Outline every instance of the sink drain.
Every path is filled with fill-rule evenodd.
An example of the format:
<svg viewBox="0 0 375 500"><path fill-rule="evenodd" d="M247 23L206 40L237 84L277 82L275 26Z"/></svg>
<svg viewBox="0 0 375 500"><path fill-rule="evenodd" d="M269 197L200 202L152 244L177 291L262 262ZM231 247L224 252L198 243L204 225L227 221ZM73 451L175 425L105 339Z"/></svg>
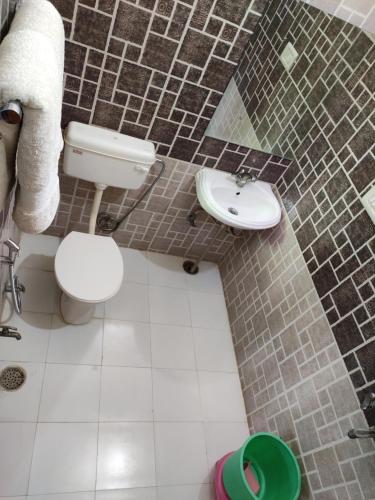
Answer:
<svg viewBox="0 0 375 500"><path fill-rule="evenodd" d="M1 371L0 376L0 387L7 391L15 391L21 388L24 384L26 380L26 373L24 369L18 366L8 366Z"/></svg>
<svg viewBox="0 0 375 500"><path fill-rule="evenodd" d="M238 211L234 208L233 207L229 207L228 210L228 212L232 214L233 215L238 215Z"/></svg>

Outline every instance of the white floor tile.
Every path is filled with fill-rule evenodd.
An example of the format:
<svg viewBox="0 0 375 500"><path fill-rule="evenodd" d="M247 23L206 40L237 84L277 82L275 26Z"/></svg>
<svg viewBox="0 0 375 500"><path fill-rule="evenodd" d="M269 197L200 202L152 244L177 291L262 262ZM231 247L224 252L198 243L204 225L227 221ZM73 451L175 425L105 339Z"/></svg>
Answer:
<svg viewBox="0 0 375 500"><path fill-rule="evenodd" d="M150 318L152 323L167 324L186 326L191 326L191 322L189 308L188 296L186 291L181 289L176 289L165 287L150 286L149 290L150 294Z"/></svg>
<svg viewBox="0 0 375 500"><path fill-rule="evenodd" d="M38 236L25 239L21 270L29 284L25 315L9 323L19 327L23 340L5 343L0 356L0 367L16 362L26 367L28 378L24 389L14 393L0 393L0 421L35 420L39 416L33 459L31 463L35 424L0 424L0 500L25 500L30 468L31 474L28 500L213 500L209 470L226 451L238 448L247 437L246 417L218 268L214 264L202 263L199 276L186 276L182 269L183 259L121 248L124 260L125 281L118 295L106 304L98 306L94 319L88 325L74 326L64 324L55 313L57 289L51 265L59 239L46 240Z"/></svg>
<svg viewBox="0 0 375 500"><path fill-rule="evenodd" d="M161 487L157 488L157 500L213 500L216 498L213 490L213 486L206 484L202 484L200 485L194 485L172 486Z"/></svg>
<svg viewBox="0 0 375 500"><path fill-rule="evenodd" d="M98 319L91 320L88 324L82 325L68 325L64 323L55 315L53 321L47 359L48 362L53 363L78 364L101 365L102 353L103 321Z"/></svg>
<svg viewBox="0 0 375 500"><path fill-rule="evenodd" d="M95 307L94 318L104 318L105 316L105 303L97 303Z"/></svg>
<svg viewBox="0 0 375 500"><path fill-rule="evenodd" d="M10 339L2 342L2 346L0 352L0 360L39 362L44 362L46 358L52 317L46 314L24 312L21 317L15 314L9 322L10 324L18 329L22 337L22 341L15 341Z"/></svg>
<svg viewBox="0 0 375 500"><path fill-rule="evenodd" d="M19 390L8 392L0 389L0 421L15 422L19 421L26 422L37 422L38 411L41 394L43 379L45 365L38 363L20 363L16 366L22 367L26 372L26 380L23 386ZM7 366L12 366L12 363L0 362L0 370L2 370Z"/></svg>
<svg viewBox="0 0 375 500"><path fill-rule="evenodd" d="M148 261L146 253L136 250L128 248L119 248L122 255L124 264L124 281L134 282L148 284Z"/></svg>
<svg viewBox="0 0 375 500"><path fill-rule="evenodd" d="M99 440L98 459L97 482L97 490L115 489L144 487L155 486L154 434L153 433L153 424L149 423L103 423L99 425Z"/></svg>
<svg viewBox="0 0 375 500"><path fill-rule="evenodd" d="M49 271L54 271L54 259L61 240L57 237L45 235L32 235L23 233L21 237L19 258L16 261L16 269L23 268L31 268Z"/></svg>
<svg viewBox="0 0 375 500"><path fill-rule="evenodd" d="M199 265L199 273L195 275L186 274L187 284L189 290L199 292L223 295L223 288L219 269L217 264L209 262L201 262Z"/></svg>
<svg viewBox="0 0 375 500"><path fill-rule="evenodd" d="M95 491L96 458L97 454L97 437L98 425L91 423L42 423L38 425L31 471L29 494L34 495L61 492Z"/></svg>
<svg viewBox="0 0 375 500"><path fill-rule="evenodd" d="M147 285L137 283L124 282L117 295L108 301L105 305L105 318L132 321L149 322L149 316L148 289Z"/></svg>
<svg viewBox="0 0 375 500"><path fill-rule="evenodd" d="M207 370L231 372L238 372L233 343L230 331L202 329L194 328L194 340L197 364L197 368L200 370Z"/></svg>
<svg viewBox="0 0 375 500"><path fill-rule="evenodd" d="M199 388L197 374L195 371L174 370L164 369L153 369L154 412L155 420L160 421L197 421L202 420L202 416L199 393Z"/></svg>
<svg viewBox="0 0 375 500"><path fill-rule="evenodd" d="M102 388L101 393L100 416L100 421L153 421L152 396L152 377L150 368L109 367L102 367Z"/></svg>
<svg viewBox="0 0 375 500"><path fill-rule="evenodd" d="M191 369L195 369L195 356L192 329L188 327L183 327L171 325L167 325L151 324L151 340L152 362L152 366L156 368L168 368Z"/></svg>
<svg viewBox="0 0 375 500"><path fill-rule="evenodd" d="M137 366L144 367L151 366L151 352L150 329L149 324L143 323L118 321L114 320L104 320L104 327L103 358L103 365L128 366Z"/></svg>
<svg viewBox="0 0 375 500"><path fill-rule="evenodd" d="M100 367L96 366L80 365L48 364L46 370L39 415L39 421L46 422L97 422L99 411L100 379Z"/></svg>
<svg viewBox="0 0 375 500"><path fill-rule="evenodd" d="M242 422L246 421L246 412L238 374L217 372L199 372L199 379L203 416L206 421L227 422Z"/></svg>
<svg viewBox="0 0 375 500"><path fill-rule="evenodd" d="M156 500L156 488L133 488L129 489L100 491L96 491L96 500Z"/></svg>
<svg viewBox="0 0 375 500"><path fill-rule="evenodd" d="M218 460L231 451L235 451L240 448L249 437L249 431L248 426L245 422L241 423L217 423L211 422L205 425L205 431L208 462L209 468L212 474L216 463Z"/></svg>
<svg viewBox="0 0 375 500"><path fill-rule="evenodd" d="M27 491L35 431L36 424L26 423L0 423L0 490L2 495L7 496L25 495Z"/></svg>
<svg viewBox="0 0 375 500"><path fill-rule="evenodd" d="M95 491L91 492L87 492L67 493L62 493L43 495L34 495L26 497L29 500L95 500Z"/></svg>
<svg viewBox="0 0 375 500"><path fill-rule="evenodd" d="M229 330L229 323L225 301L223 296L212 294L193 292L189 292L192 322L192 326L198 328Z"/></svg>
<svg viewBox="0 0 375 500"><path fill-rule="evenodd" d="M183 262L183 258L162 254L148 252L147 254L149 274L149 281L151 285L182 288L186 288L186 275L182 266Z"/></svg>
<svg viewBox="0 0 375 500"><path fill-rule="evenodd" d="M173 485L199 484L208 482L208 469L203 427L202 423L155 423L156 460L157 482L158 486Z"/></svg>
<svg viewBox="0 0 375 500"><path fill-rule="evenodd" d="M19 496L5 497L1 496L0 499L1 500L25 500L28 498L25 496Z"/></svg>
<svg viewBox="0 0 375 500"><path fill-rule="evenodd" d="M22 303L23 311L47 313L51 314L57 312L57 306L58 288L55 277L53 272L36 269L20 268L17 273L21 283L25 286L26 291L22 296Z"/></svg>

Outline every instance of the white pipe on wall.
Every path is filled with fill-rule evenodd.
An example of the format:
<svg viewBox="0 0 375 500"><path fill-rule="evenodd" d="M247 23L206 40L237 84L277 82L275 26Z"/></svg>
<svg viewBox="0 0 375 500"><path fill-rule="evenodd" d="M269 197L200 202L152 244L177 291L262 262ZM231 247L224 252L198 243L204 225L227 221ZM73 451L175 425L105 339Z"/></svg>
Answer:
<svg viewBox="0 0 375 500"><path fill-rule="evenodd" d="M104 190L107 188L107 185L99 183L95 183L96 190L92 206L90 215L89 230L89 234L95 234L96 224L97 219Z"/></svg>

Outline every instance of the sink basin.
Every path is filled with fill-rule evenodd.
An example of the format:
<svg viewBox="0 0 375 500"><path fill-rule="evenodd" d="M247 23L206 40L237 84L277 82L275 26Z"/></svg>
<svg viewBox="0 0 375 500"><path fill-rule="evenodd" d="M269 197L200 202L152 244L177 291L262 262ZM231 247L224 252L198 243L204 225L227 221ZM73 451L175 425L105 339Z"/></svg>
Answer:
<svg viewBox="0 0 375 500"><path fill-rule="evenodd" d="M240 189L236 184L235 179L227 172L217 170L210 168L203 168L196 175L196 186L198 199L203 209L213 217L221 222L234 228L249 230L257 230L270 228L278 224L281 218L281 210L280 205L272 189L271 185L262 181L250 182Z"/></svg>

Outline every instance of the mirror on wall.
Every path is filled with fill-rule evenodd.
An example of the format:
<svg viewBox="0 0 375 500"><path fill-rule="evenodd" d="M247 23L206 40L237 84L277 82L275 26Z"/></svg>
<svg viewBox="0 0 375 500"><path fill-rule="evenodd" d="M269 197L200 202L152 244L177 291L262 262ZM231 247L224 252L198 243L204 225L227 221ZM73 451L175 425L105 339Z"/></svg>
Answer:
<svg viewBox="0 0 375 500"><path fill-rule="evenodd" d="M205 133L207 136L268 153L278 154L274 145L269 142L266 137L260 137L257 127L253 114L246 106L246 97L242 97L234 77L230 81L226 90Z"/></svg>
<svg viewBox="0 0 375 500"><path fill-rule="evenodd" d="M296 155L293 145L294 137L299 137L307 127L304 122L313 114L335 81L345 81L345 73L350 77L355 68L355 62L363 51L367 51L375 39L373 35L348 22L326 13L306 2L290 2L284 6L288 13L282 20L276 17L272 23L273 31L264 31L266 24L261 19L254 35L245 51L233 77L230 81L205 133L207 136L290 159ZM337 50L349 51L344 65L339 61L338 52L325 50L332 42ZM263 16L273 17L280 0L271 0ZM304 23L306 27L316 25L315 36L311 40L306 34L307 29L302 29Z"/></svg>

